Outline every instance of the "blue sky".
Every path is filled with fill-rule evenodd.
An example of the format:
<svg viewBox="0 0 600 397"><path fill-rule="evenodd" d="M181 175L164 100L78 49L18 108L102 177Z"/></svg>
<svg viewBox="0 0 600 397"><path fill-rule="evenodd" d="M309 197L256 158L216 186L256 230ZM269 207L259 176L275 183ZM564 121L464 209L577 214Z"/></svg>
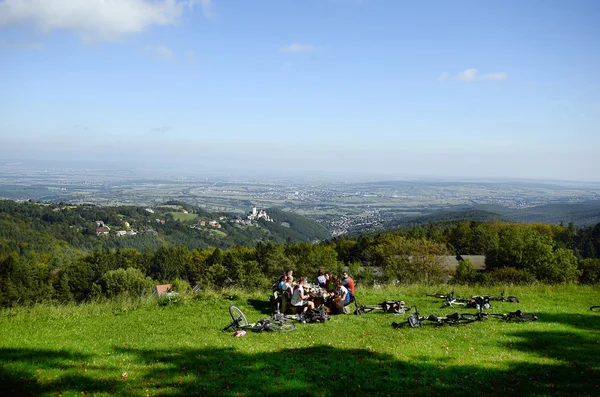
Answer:
<svg viewBox="0 0 600 397"><path fill-rule="evenodd" d="M0 0L0 157L14 159L129 161L142 167L154 165L177 168L290 173L309 172L367 174L387 179L408 176L494 177L600 180L600 36L600 1L420 1L348 0L267 1L185 0Z"/></svg>

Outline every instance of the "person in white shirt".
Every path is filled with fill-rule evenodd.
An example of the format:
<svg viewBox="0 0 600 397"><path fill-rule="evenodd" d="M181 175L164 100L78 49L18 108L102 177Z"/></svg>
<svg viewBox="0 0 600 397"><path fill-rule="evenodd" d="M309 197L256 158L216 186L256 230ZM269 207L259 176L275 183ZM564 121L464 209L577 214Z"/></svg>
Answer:
<svg viewBox="0 0 600 397"><path fill-rule="evenodd" d="M303 307L303 313L310 309L314 309L314 302L310 299L312 299L309 295L304 293L304 287L307 281L306 277L302 277L299 282L294 288L291 302L292 306Z"/></svg>
<svg viewBox="0 0 600 397"><path fill-rule="evenodd" d="M325 288L327 280L323 268L321 268L320 270L319 268L319 273L317 278L319 286L322 288Z"/></svg>
<svg viewBox="0 0 600 397"><path fill-rule="evenodd" d="M339 295L346 306L350 301L350 295L348 289L343 285L341 280L337 280L336 283L335 295Z"/></svg>

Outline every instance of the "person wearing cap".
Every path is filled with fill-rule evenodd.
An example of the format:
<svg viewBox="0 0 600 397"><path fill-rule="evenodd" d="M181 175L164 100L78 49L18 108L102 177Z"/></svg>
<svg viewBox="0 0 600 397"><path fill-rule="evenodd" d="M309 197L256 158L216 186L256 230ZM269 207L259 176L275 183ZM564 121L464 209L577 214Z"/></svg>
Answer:
<svg viewBox="0 0 600 397"><path fill-rule="evenodd" d="M350 277L349 276L347 272L343 272L342 279L342 285L351 293L350 297L351 299L354 295L354 280Z"/></svg>

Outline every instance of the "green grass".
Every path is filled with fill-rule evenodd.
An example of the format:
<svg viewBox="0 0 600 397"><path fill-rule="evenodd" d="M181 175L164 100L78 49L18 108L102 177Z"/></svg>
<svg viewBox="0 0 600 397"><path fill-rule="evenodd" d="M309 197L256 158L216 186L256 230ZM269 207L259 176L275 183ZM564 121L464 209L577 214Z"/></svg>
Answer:
<svg viewBox="0 0 600 397"><path fill-rule="evenodd" d="M264 317L269 312L265 294L209 293L180 305L159 308L151 298L137 303L123 300L110 303L60 307L43 306L0 311L0 395L107 395L155 396L214 395L231 396L296 395L321 396L354 394L359 395L511 395L598 395L600 391L600 314L589 311L589 307L600 302L599 288L568 286L507 287L506 293L519 296L521 304L496 302L493 311L512 311L517 309L538 314L539 321L532 323L507 323L491 320L459 327L433 327L393 329L390 324L406 317L374 312L359 316L337 316L325 324L299 325L292 333L250 333L242 338L232 338L231 333L220 330L230 322L228 311L229 304L239 305L252 322ZM418 304L421 314L445 314L456 310L440 308L440 301L425 297L425 293L447 292L448 287L413 286L356 291L362 303L375 304L387 299L403 299L410 305ZM502 292L464 287L455 289L457 295Z"/></svg>
<svg viewBox="0 0 600 397"><path fill-rule="evenodd" d="M191 213L175 212L169 212L173 217L175 221L187 221L194 220L198 218L198 214Z"/></svg>
<svg viewBox="0 0 600 397"><path fill-rule="evenodd" d="M222 238L227 237L227 233L224 232L220 230L215 229L212 229L211 231L210 229L210 233L220 238Z"/></svg>

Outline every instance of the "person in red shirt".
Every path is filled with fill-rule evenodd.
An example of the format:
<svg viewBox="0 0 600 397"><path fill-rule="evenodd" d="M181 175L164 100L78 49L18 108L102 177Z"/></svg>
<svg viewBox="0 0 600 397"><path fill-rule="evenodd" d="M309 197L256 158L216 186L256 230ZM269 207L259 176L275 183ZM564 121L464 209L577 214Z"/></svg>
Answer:
<svg viewBox="0 0 600 397"><path fill-rule="evenodd" d="M350 277L349 276L347 272L344 272L342 278L342 285L347 288L353 298L355 292L354 291L354 280Z"/></svg>

